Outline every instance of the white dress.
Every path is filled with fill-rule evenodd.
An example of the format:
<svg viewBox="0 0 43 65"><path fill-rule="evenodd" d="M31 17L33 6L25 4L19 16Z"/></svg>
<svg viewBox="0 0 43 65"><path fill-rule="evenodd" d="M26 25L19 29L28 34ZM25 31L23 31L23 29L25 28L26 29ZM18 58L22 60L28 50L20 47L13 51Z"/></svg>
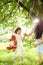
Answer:
<svg viewBox="0 0 43 65"><path fill-rule="evenodd" d="M20 52L20 56L23 56L23 45L21 37L23 36L16 34L14 34L16 37L17 43L17 47L15 51L15 55L14 55L16 58L17 52Z"/></svg>
<svg viewBox="0 0 43 65"><path fill-rule="evenodd" d="M43 53L43 43L39 45L36 47L37 52L39 53ZM40 39L38 39L34 42L37 43L38 43L42 40Z"/></svg>
<svg viewBox="0 0 43 65"><path fill-rule="evenodd" d="M21 35L16 34L17 44L17 50L22 51L23 51L23 44L21 39Z"/></svg>

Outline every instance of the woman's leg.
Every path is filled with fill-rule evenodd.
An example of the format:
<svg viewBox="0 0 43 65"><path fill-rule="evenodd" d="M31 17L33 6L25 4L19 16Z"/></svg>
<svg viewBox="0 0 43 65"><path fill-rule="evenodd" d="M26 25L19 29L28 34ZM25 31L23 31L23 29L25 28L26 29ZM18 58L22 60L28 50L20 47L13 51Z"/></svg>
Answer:
<svg viewBox="0 0 43 65"><path fill-rule="evenodd" d="M42 54L40 52L38 56L39 56L39 63L42 63Z"/></svg>

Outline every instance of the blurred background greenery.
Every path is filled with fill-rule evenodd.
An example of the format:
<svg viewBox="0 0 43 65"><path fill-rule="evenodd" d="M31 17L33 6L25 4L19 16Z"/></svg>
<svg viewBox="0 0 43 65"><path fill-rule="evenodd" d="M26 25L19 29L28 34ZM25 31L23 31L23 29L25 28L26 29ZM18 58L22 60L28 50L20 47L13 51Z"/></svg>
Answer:
<svg viewBox="0 0 43 65"><path fill-rule="evenodd" d="M14 65L14 64L13 59L13 54L15 54L11 51L6 50L6 47L8 43L9 39L10 38L12 33L12 29L14 28L14 29L19 26L20 27L24 26L28 28L32 28L33 26L33 20L31 16L31 12L34 12L42 21L43 19L43 0L0 0L0 65ZM38 60L37 55L37 53L33 51L36 51L33 49L34 45L34 40L33 35L29 37L26 37L25 41L23 42L24 44L25 50L24 57L26 58L25 61L26 62L21 62L19 63L17 59L17 63L15 65L28 65L29 64L30 65L38 65L38 63L36 64L37 60ZM29 59L29 63L28 61Z"/></svg>

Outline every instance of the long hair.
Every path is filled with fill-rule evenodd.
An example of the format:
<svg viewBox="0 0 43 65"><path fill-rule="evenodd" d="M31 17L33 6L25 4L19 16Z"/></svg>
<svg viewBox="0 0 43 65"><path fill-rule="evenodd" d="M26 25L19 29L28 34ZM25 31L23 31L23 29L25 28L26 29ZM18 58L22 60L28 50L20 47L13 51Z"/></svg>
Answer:
<svg viewBox="0 0 43 65"><path fill-rule="evenodd" d="M37 24L36 28L35 29L35 35L36 39L37 39L41 38L43 31L43 22L41 21L40 20Z"/></svg>

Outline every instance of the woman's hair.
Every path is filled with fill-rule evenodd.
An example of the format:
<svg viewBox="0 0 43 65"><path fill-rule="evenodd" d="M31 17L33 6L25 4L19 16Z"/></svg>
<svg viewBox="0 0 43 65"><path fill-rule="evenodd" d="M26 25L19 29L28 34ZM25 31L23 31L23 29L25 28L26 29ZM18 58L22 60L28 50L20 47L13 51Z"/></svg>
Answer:
<svg viewBox="0 0 43 65"><path fill-rule="evenodd" d="M15 29L17 30L13 31L17 34L17 31L22 29L19 27Z"/></svg>
<svg viewBox="0 0 43 65"><path fill-rule="evenodd" d="M43 31L43 22L41 21L40 20L37 24L36 28L35 29L35 35L36 39L37 39L41 38Z"/></svg>

